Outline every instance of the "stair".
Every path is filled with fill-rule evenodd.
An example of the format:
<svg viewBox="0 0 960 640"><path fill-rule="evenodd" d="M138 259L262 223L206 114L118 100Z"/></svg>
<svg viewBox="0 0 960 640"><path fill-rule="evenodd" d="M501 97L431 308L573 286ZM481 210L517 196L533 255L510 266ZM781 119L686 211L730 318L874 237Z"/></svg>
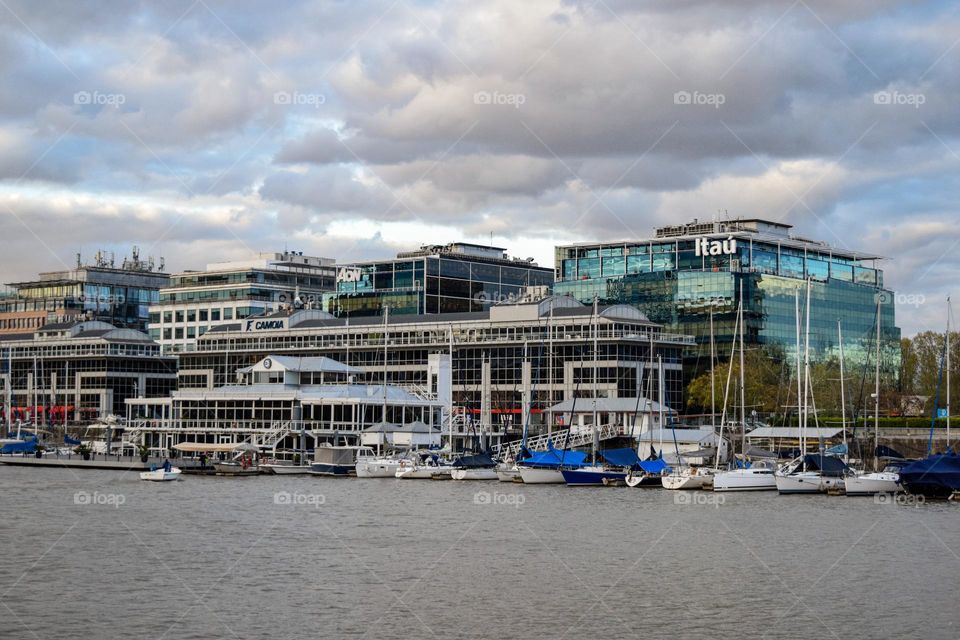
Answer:
<svg viewBox="0 0 960 640"><path fill-rule="evenodd" d="M582 447L591 444L594 439L594 430L586 427L577 430L572 435L569 430L555 431L549 435L538 435L527 439L527 449L531 451L544 451L548 449L548 443L552 443L554 447L558 449ZM492 449L497 457L515 457L522 446L522 441L518 440L500 445L496 445ZM597 431L597 440L602 441L612 439L623 435L622 429L619 425L610 424L598 426Z"/></svg>

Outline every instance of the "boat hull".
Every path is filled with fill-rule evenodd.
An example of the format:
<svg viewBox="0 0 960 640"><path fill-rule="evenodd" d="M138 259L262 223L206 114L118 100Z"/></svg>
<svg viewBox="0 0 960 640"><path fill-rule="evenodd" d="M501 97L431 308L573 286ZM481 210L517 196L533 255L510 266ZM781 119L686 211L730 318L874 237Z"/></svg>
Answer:
<svg viewBox="0 0 960 640"><path fill-rule="evenodd" d="M558 469L549 469L519 466L518 469L524 484L566 484L562 472Z"/></svg>
<svg viewBox="0 0 960 640"><path fill-rule="evenodd" d="M307 465L291 465L269 464L260 465L260 472L271 475L305 475L310 473L310 467Z"/></svg>
<svg viewBox="0 0 960 640"><path fill-rule="evenodd" d="M809 494L824 493L836 489L844 489L844 477L824 476L816 472L801 472L775 476L776 488L780 494Z"/></svg>
<svg viewBox="0 0 960 640"><path fill-rule="evenodd" d="M174 467L169 471L165 471L161 469L150 471L140 472L140 480L157 482L172 481L176 481L180 479L182 472L179 468Z"/></svg>
<svg viewBox="0 0 960 640"><path fill-rule="evenodd" d="M396 460L380 459L365 461L358 462L356 466L356 476L359 478L396 478L396 473L400 466L400 462Z"/></svg>
<svg viewBox="0 0 960 640"><path fill-rule="evenodd" d="M650 474L643 474L641 475L627 475L625 479L625 483L628 487L653 488L663 486L663 476Z"/></svg>
<svg viewBox="0 0 960 640"><path fill-rule="evenodd" d="M702 489L707 482L709 477L705 475L695 475L681 474L677 475L671 474L661 478L663 488L670 490L697 490Z"/></svg>
<svg viewBox="0 0 960 640"><path fill-rule="evenodd" d="M597 469L593 469L587 467L576 469L567 469L561 470L562 477L568 486L604 486L612 482L623 482L626 478L626 472Z"/></svg>
<svg viewBox="0 0 960 640"><path fill-rule="evenodd" d="M720 473L713 476L713 491L717 492L740 491L774 491L778 489L776 477L772 472L761 473L753 472L749 469L738 469L731 471Z"/></svg>
<svg viewBox="0 0 960 640"><path fill-rule="evenodd" d="M463 481L476 480L483 481L496 480L500 479L495 468L473 468L469 469L455 469L450 473L453 480Z"/></svg>
<svg viewBox="0 0 960 640"><path fill-rule="evenodd" d="M453 469L452 467L432 466L424 466L422 467L408 467L398 469L395 476L400 479L433 479L435 475L440 476L445 475L449 476Z"/></svg>
<svg viewBox="0 0 960 640"><path fill-rule="evenodd" d="M844 484L846 496L865 496L888 493L896 493L903 490L900 484L899 474L893 473L886 473L880 472L845 478Z"/></svg>
<svg viewBox="0 0 960 640"><path fill-rule="evenodd" d="M951 497L953 493L960 490L960 456L949 454L938 454L912 463L900 469L900 482L908 493L933 498L946 498Z"/></svg>
<svg viewBox="0 0 960 640"><path fill-rule="evenodd" d="M258 465L245 466L235 463L214 463L214 467L216 475L225 476L251 476L258 475L260 472Z"/></svg>
<svg viewBox="0 0 960 640"><path fill-rule="evenodd" d="M309 474L314 475L340 477L347 477L356 475L356 464L351 464L312 463L309 468Z"/></svg>
<svg viewBox="0 0 960 640"><path fill-rule="evenodd" d="M516 465L512 465L508 466L504 465L499 465L496 470L497 477L500 482L522 482L522 478Z"/></svg>

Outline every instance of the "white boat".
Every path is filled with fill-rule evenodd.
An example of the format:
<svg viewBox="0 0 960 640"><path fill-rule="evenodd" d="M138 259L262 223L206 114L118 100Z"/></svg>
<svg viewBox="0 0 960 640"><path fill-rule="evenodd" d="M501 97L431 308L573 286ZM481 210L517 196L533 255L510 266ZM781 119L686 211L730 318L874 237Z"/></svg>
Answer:
<svg viewBox="0 0 960 640"><path fill-rule="evenodd" d="M903 491L900 481L899 466L895 467L888 466L882 472L865 473L844 478L845 493L849 496L859 496L874 495L884 493L895 493Z"/></svg>
<svg viewBox="0 0 960 640"><path fill-rule="evenodd" d="M662 476L661 482L664 489L677 490L688 490L701 489L713 480L712 469L693 467L687 467L677 472Z"/></svg>
<svg viewBox="0 0 960 640"><path fill-rule="evenodd" d="M566 482L561 471L557 469L529 467L518 465L518 470L524 484L565 484Z"/></svg>
<svg viewBox="0 0 960 640"><path fill-rule="evenodd" d="M261 472L266 474L279 475L306 475L310 473L310 465L306 465L279 463L264 463L259 466Z"/></svg>
<svg viewBox="0 0 960 640"><path fill-rule="evenodd" d="M663 475L655 473L641 472L632 472L628 473L624 480L627 486L632 488L639 487L662 487Z"/></svg>
<svg viewBox="0 0 960 640"><path fill-rule="evenodd" d="M361 478L395 478L398 470L402 463L405 459L390 457L372 457L358 459L356 466L356 477Z"/></svg>
<svg viewBox="0 0 960 640"><path fill-rule="evenodd" d="M518 468L516 464L508 463L501 463L496 468L496 474L499 481L504 482L523 482Z"/></svg>
<svg viewBox="0 0 960 640"><path fill-rule="evenodd" d="M181 469L172 466L169 471L165 470L161 468L149 471L140 472L140 479L146 481L154 481L158 482L165 481L174 481L179 480L182 473Z"/></svg>
<svg viewBox="0 0 960 640"><path fill-rule="evenodd" d="M412 460L401 460L395 473L395 477L401 479L431 479L435 476L441 477L450 475L454 468L453 466L432 461L429 458L424 462L419 463Z"/></svg>
<svg viewBox="0 0 960 640"><path fill-rule="evenodd" d="M756 491L777 490L777 483L773 463L757 462L749 468L731 470L722 472L713 476L713 491Z"/></svg>
<svg viewBox="0 0 960 640"><path fill-rule="evenodd" d="M844 488L844 477L825 476L820 471L798 471L793 473L775 474L776 488L780 494L806 494L825 493L831 490Z"/></svg>
<svg viewBox="0 0 960 640"><path fill-rule="evenodd" d="M496 468L482 467L476 468L464 468L454 469L451 473L452 480L498 480L499 478Z"/></svg>

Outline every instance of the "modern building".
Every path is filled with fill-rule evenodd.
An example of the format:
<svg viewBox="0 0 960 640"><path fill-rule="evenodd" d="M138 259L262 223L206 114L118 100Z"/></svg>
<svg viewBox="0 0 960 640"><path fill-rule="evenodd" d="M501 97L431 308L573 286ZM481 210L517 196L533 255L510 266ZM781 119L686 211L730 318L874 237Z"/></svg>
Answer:
<svg viewBox="0 0 960 640"><path fill-rule="evenodd" d="M399 387L367 384L365 371L322 356L301 357L270 355L236 371L236 380L215 388L188 388L175 391L167 398L136 398L127 400L127 424L130 430L140 434L148 447L165 451L187 442L222 445L246 443L274 451L306 451L324 443L360 445L363 431L378 424L388 423L436 425L441 418L443 404L438 399L421 397Z"/></svg>
<svg viewBox="0 0 960 640"><path fill-rule="evenodd" d="M768 348L772 354L783 353L792 364L796 349L796 293L799 289L801 309L805 306L805 290L808 279L811 285L810 325L812 358L825 359L838 354L838 319L842 328L848 371L873 360L878 308L880 315L883 366L888 375L896 375L900 357L900 331L896 325L892 291L885 288L878 255L842 248L794 235L790 225L755 218L705 222L699 221L657 229L654 238L632 241L578 244L556 247L556 292L587 302L597 297L604 304L634 304L651 319L671 331L695 336L701 348L690 353L691 362L699 362L701 371L708 364L711 317L720 355L733 342L736 310L743 294L746 344Z"/></svg>
<svg viewBox="0 0 960 640"><path fill-rule="evenodd" d="M159 300L149 308L149 335L160 343L166 354L194 349L197 338L212 328L287 307L320 307L322 294L334 290L335 272L334 261L329 258L306 256L301 252L286 252L280 253L262 253L250 260L208 264L205 271L188 271L172 275L170 286L160 291Z"/></svg>
<svg viewBox="0 0 960 640"><path fill-rule="evenodd" d="M445 245L425 245L415 251L399 253L396 259L339 265L335 292L324 297L324 310L338 317L380 316L388 306L391 314L419 315L481 311L496 303L519 301L524 289L532 287L549 289L553 283L553 270L538 266L531 258L521 259L508 257L504 248L459 242Z"/></svg>
<svg viewBox="0 0 960 640"><path fill-rule="evenodd" d="M180 389L211 389L231 383L238 371L270 355L325 356L364 371L371 383L386 383L408 389L423 397L436 397L436 373L444 354L452 355L452 414L466 426L476 425L488 434L518 433L527 414L535 430L562 424L564 417L547 415L549 407L573 397L659 397L661 363L667 404L679 407L682 396L681 358L684 351L694 345L692 337L669 333L633 307L619 305L594 307L581 304L569 297L551 296L537 302L498 305L479 311L438 315L393 315L377 318L338 318L316 309L248 319L244 322L216 327L197 340L196 350L180 354Z"/></svg>
<svg viewBox="0 0 960 640"><path fill-rule="evenodd" d="M84 265L78 253L75 268L41 273L37 280L9 283L10 291L0 297L0 333L19 333L36 331L49 322L58 323L81 319L103 321L117 326L145 331L149 317L148 308L159 300L158 291L169 283L169 275L163 272L164 266L163 259L156 265L154 259L141 260L138 248L134 247L131 256L117 266L113 254L98 251L92 264Z"/></svg>
<svg viewBox="0 0 960 640"><path fill-rule="evenodd" d="M167 397L177 384L176 358L162 356L158 345L142 332L97 321L74 321L66 323L50 323L34 333L0 335L0 377L3 387L3 422L8 425L17 420L44 425L82 424L113 414L123 416L125 399L140 397Z"/></svg>

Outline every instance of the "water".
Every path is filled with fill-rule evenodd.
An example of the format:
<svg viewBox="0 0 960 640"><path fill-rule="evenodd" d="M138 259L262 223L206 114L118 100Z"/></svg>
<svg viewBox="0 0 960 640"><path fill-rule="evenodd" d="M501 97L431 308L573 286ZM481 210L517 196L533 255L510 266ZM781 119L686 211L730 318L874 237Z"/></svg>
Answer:
<svg viewBox="0 0 960 640"><path fill-rule="evenodd" d="M298 477L219 478L189 477L178 483L143 483L133 473L28 469L0 466L0 638L524 638L643 637L666 638L955 638L960 636L960 608L955 597L960 575L960 505L940 502L915 506L876 503L870 498L695 493L688 504L675 504L677 493L664 490Z"/></svg>

